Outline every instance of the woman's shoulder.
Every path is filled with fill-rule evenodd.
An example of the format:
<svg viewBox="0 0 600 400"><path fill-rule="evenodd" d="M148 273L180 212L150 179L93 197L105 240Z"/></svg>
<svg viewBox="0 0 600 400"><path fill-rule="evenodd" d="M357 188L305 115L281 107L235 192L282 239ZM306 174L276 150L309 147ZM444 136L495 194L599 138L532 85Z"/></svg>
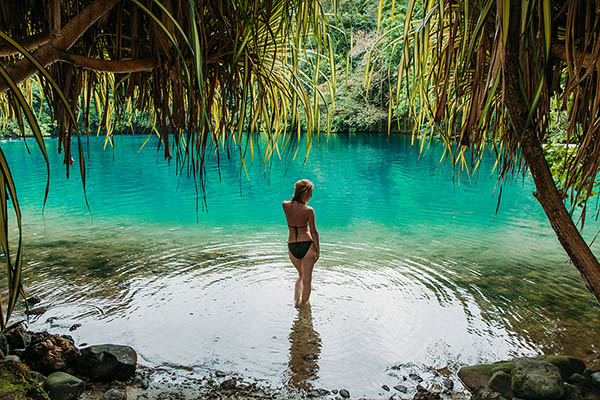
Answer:
<svg viewBox="0 0 600 400"><path fill-rule="evenodd" d="M282 203L282 205L285 209L285 207L289 207L291 203L291 201L289 200L284 200Z"/></svg>

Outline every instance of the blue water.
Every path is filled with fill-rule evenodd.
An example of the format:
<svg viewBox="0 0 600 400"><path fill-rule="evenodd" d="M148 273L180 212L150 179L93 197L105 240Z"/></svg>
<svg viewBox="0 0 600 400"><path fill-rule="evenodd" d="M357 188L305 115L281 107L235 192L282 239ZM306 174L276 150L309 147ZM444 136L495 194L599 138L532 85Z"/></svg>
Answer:
<svg viewBox="0 0 600 400"><path fill-rule="evenodd" d="M444 149L434 141L423 154L410 145L410 138L361 135L334 135L316 140L305 164L303 147L295 160L286 152L263 165L261 152L246 156L247 175L237 158L220 160L220 174L215 158L208 161L206 172L206 203L197 196L196 181L165 161L154 137L140 152L145 136L115 136L114 147L103 150L104 138L91 138L86 162L88 210L85 203L76 159L68 181L55 139L46 140L51 164L51 186L44 214L42 208L46 177L44 162L31 140L32 155L27 153L22 142L1 142L15 179L23 213L25 244L25 285L28 292L41 295L49 311L31 322L32 327L73 334L78 343L118 342L135 346L143 364L177 369L179 365L200 375L220 370L266 380L272 384L306 387L347 388L355 395L378 396L382 385L395 386L412 369L426 375L429 367L455 369L463 364L543 352L564 352L599 363L600 315L595 301L566 257L533 194L534 187L528 176L504 182L498 215L498 184L492 170L494 159L488 156L475 175L453 173L450 165L440 161ZM286 255L287 230L280 202L291 197L295 180L308 177L315 185L312 201L322 244L322 256L314 270L311 313L301 314L291 305L295 272ZM600 226L590 219L583 234L591 240ZM67 329L76 322L83 326L71 333Z"/></svg>

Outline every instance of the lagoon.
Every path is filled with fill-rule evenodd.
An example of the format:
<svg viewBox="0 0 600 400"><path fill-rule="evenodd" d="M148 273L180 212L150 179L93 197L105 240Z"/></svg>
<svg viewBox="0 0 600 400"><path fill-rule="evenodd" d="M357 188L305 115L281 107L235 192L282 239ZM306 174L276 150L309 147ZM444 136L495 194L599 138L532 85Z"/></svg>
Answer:
<svg viewBox="0 0 600 400"><path fill-rule="evenodd" d="M207 161L206 204L197 195L194 179L179 173L175 162L166 163L153 137L141 152L146 136L114 136L114 149L103 150L104 138L90 138L87 165L87 194L90 210L86 207L76 160L67 181L55 139L46 140L51 164L51 186L44 214L45 165L32 140L28 142L33 154L28 154L22 141L1 143L15 179L23 213L25 243L24 286L28 293L41 296L49 311L30 320L29 328L73 335L77 344L119 343L134 346L145 365L200 377L218 371L239 374L278 386L346 388L355 396L378 397L383 383L391 387L401 383L413 391L418 383L401 379L413 371L425 377L435 370L456 371L461 365L545 352L571 354L600 367L600 309L563 251L533 194L533 183L527 175L505 182L497 214L499 186L493 171L494 157L486 157L476 175L454 174L449 164L440 161L444 149L434 141L422 155L409 138L357 134L320 136L304 164L303 145L296 160L289 152L273 158L265 169L260 156L247 157L248 176L236 160ZM295 180L307 177L316 184L312 201L322 242L322 255L314 270L310 312L299 312L293 306L294 269L286 254L287 229L280 202L291 197ZM589 217L583 234L591 240L600 226ZM76 323L82 327L68 331Z"/></svg>

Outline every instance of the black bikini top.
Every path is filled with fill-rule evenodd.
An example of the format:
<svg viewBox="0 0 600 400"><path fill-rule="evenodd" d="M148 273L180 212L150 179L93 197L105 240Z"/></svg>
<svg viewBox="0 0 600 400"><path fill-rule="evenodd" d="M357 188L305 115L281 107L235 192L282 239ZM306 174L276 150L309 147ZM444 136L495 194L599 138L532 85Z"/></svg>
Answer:
<svg viewBox="0 0 600 400"><path fill-rule="evenodd" d="M303 228L305 228L309 225L307 224L303 226L288 225L288 227L293 228L294 228L296 241L297 241L298 229ZM307 203L297 200L292 200L292 202L296 201L300 203L305 205Z"/></svg>

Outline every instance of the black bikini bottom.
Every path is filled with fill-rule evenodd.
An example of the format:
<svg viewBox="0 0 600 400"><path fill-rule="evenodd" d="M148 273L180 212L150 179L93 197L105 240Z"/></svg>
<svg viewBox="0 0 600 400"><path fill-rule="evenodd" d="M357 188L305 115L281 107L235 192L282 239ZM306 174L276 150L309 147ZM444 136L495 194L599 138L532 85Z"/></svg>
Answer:
<svg viewBox="0 0 600 400"><path fill-rule="evenodd" d="M288 245L289 250L295 258L301 259L305 256L313 242L311 241L302 241L298 242L289 242Z"/></svg>

